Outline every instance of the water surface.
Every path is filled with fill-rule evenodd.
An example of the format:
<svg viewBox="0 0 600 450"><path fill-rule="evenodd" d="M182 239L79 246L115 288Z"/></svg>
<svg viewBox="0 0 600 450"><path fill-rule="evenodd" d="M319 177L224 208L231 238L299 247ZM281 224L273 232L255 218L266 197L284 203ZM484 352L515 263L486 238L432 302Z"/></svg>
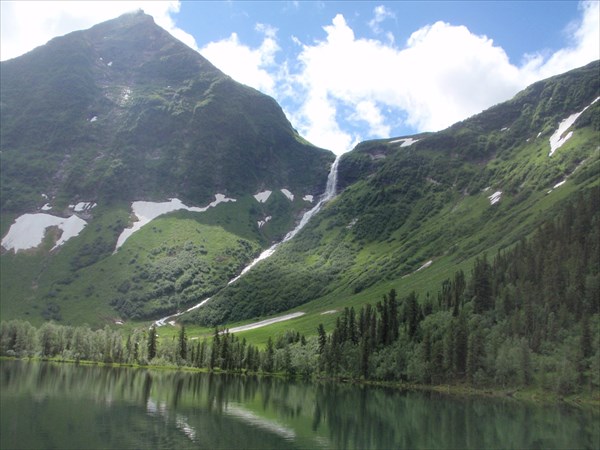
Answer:
<svg viewBox="0 0 600 450"><path fill-rule="evenodd" d="M541 407L512 400L448 396L434 393L410 392L373 387L289 381L265 377L242 376L15 361L1 361L0 448L46 449L153 448L260 449L311 448L353 449L374 448L382 449L419 448L437 449L460 448L529 448L600 448L599 414L558 405Z"/></svg>

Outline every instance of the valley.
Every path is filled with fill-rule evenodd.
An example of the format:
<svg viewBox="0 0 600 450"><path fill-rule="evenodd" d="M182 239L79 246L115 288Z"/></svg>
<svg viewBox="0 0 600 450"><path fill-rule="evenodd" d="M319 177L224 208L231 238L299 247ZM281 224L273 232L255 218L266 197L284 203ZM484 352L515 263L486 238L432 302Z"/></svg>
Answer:
<svg viewBox="0 0 600 450"><path fill-rule="evenodd" d="M43 329L65 338L42 356L147 365L173 365L241 372L284 373L295 376L486 387L498 385L593 397L598 391L599 252L598 188L600 184L600 86L598 61L529 86L511 99L437 132L362 141L341 157L309 143L298 134L274 99L238 83L156 25L151 17L140 11L58 38L19 58L2 62L2 143L0 292L3 355L24 356L40 352L38 346L22 344ZM73 350L73 333L104 335L107 348ZM148 349L156 336L159 344L154 354ZM182 354L184 340L195 355Z"/></svg>

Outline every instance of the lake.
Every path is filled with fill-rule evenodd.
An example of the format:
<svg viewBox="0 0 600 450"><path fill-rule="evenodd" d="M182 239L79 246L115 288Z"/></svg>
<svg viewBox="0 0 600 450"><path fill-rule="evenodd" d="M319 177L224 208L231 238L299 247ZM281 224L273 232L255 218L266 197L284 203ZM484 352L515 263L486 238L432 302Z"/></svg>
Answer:
<svg viewBox="0 0 600 450"><path fill-rule="evenodd" d="M366 386L292 381L277 378L90 366L22 361L1 361L0 445L1 449L169 449L272 449L323 449L482 448L566 448L600 448L599 415L593 411L576 409L562 405L538 406L514 400L451 396L430 392L414 392Z"/></svg>

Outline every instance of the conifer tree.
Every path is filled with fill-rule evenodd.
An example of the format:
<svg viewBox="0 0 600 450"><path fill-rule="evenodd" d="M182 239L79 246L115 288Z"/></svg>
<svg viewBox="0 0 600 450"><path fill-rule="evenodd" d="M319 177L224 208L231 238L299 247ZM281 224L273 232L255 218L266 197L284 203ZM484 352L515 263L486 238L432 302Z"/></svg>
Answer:
<svg viewBox="0 0 600 450"><path fill-rule="evenodd" d="M156 326L154 325L153 324L148 333L148 361L150 361L156 356L157 348L157 343Z"/></svg>
<svg viewBox="0 0 600 450"><path fill-rule="evenodd" d="M187 359L187 337L185 329L185 325L182 324L179 334L178 339L178 354L182 361L188 360Z"/></svg>

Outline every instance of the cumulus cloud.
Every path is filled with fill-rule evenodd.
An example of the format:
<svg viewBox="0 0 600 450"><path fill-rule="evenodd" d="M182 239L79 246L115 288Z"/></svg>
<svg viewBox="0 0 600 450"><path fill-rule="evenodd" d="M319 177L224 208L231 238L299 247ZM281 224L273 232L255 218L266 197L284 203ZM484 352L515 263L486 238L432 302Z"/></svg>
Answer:
<svg viewBox="0 0 600 450"><path fill-rule="evenodd" d="M177 27L171 15L178 13L180 6L180 1L87 1L83 2L67 1L4 1L0 2L1 23L0 58L4 60L13 58L44 44L53 37L74 31L88 28L100 22L114 18L122 14L140 9L153 16L157 24L165 29L177 38L192 48L197 49L196 43L192 35Z"/></svg>
<svg viewBox="0 0 600 450"><path fill-rule="evenodd" d="M326 39L303 46L298 58L303 68L291 78L298 92L304 92L306 102L300 105L294 117L299 128L311 141L339 152L350 148L346 146L365 137L386 137L398 122L416 131L437 131L509 98L532 82L587 64L599 57L599 2L589 2L581 5L582 19L569 27L569 45L546 58L541 55L528 55L521 67L513 65L504 50L487 37L474 34L466 27L453 25L440 21L415 30L402 48L373 39L357 38L342 15L337 15L325 29ZM340 122L351 123L362 122L366 127L366 131L352 133L347 126L342 129ZM375 17L370 24L374 27L387 17L385 11L375 8Z"/></svg>
<svg viewBox="0 0 600 450"><path fill-rule="evenodd" d="M257 24L256 30L264 35L261 45L254 49L241 43L237 33L233 33L226 39L208 43L200 49L200 53L223 72L240 82L271 95L275 95L275 84L279 69L275 63L275 55L280 49L277 43L276 36L277 30L269 25Z"/></svg>

